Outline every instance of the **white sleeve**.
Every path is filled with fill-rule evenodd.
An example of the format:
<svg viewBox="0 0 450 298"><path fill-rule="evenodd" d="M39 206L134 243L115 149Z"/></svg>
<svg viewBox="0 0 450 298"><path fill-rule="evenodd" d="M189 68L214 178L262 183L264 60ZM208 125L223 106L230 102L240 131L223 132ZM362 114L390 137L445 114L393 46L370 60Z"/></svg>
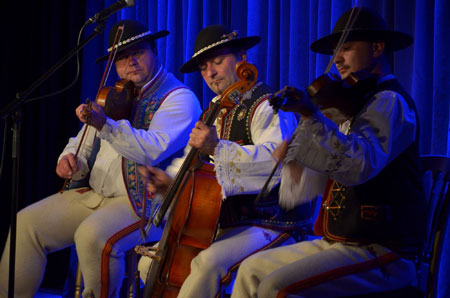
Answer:
<svg viewBox="0 0 450 298"><path fill-rule="evenodd" d="M72 179L74 180L78 180L82 179L88 174L90 170L88 167L87 161L91 153L94 140L96 132L96 129L92 127L87 127L83 142L78 153L78 158L81 163L81 168L77 172L73 174ZM76 137L70 138L68 143L65 147L63 151L60 155L57 162L58 164L62 157L70 153L75 155L81 139L87 125L83 125L82 129L78 133Z"/></svg>
<svg viewBox="0 0 450 298"><path fill-rule="evenodd" d="M349 134L341 133L336 125L320 113L316 113L313 117L301 123L297 128L284 163L294 161L304 166L325 174L332 178L346 185L352 185L364 183L376 175L411 144L415 141L416 133L416 117L415 112L401 95L392 91L384 91L376 94L370 102L356 117L351 126Z"/></svg>
<svg viewBox="0 0 450 298"><path fill-rule="evenodd" d="M242 146L237 143L220 139L215 151L214 158L215 169L218 181L221 186L224 197L232 195L258 193L266 181L275 164L272 154L273 150L285 139L288 139L297 125L297 121L293 113L285 113L281 111L277 114L274 113L267 100L258 105L252 120L250 129L253 143L253 145L246 145ZM273 178L274 183L279 182L279 171Z"/></svg>
<svg viewBox="0 0 450 298"><path fill-rule="evenodd" d="M142 164L151 165L155 165L162 161L180 149L187 144L192 127L193 128L201 113L199 101L193 92L185 88L181 88L170 93L155 113L147 130L133 128L128 120L123 120L115 121L108 118L99 135L103 139L109 142L116 152L129 159Z"/></svg>

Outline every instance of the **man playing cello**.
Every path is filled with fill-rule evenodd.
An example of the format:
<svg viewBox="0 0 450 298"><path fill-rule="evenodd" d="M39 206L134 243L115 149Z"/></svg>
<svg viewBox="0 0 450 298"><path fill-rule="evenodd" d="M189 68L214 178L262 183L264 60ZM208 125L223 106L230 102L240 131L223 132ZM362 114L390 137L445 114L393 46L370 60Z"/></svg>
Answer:
<svg viewBox="0 0 450 298"><path fill-rule="evenodd" d="M209 248L201 251L191 262L189 275L182 285L178 297L214 297L219 293L221 283L242 260L260 250L283 243L294 243L293 237L285 238L283 231L297 229L310 222L311 212L309 206L303 206L288 213L281 211L276 199L269 214L264 214L253 207L253 202L275 164L271 155L275 147L291 134L297 122L293 115L284 113L274 114L267 99L272 92L266 84L258 82L242 96L241 103L229 109L224 109L219 112L213 127L209 127L202 121L198 121L190 135L189 146L197 149L203 154L209 156L213 163L216 176L222 191L223 202L217 236ZM199 71L207 84L217 95L211 102L216 102L227 88L238 80L235 67L244 52L258 43L260 38L255 36L245 37L238 37L236 33L221 25L211 25L200 31L196 39L193 57L181 67L180 71L184 73ZM179 169L182 159L175 159L166 172L153 168L148 168L148 190L154 192L164 192ZM146 265L143 260L139 268L144 272Z"/></svg>

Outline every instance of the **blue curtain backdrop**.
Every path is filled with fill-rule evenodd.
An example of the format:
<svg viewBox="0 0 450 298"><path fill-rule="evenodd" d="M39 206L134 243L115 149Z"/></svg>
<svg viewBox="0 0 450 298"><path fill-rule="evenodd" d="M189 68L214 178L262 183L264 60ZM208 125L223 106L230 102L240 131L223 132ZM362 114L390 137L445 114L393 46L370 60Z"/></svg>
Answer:
<svg viewBox="0 0 450 298"><path fill-rule="evenodd" d="M241 36L258 35L262 38L261 43L249 51L249 60L257 65L260 79L277 89L285 85L306 86L319 75L323 73L329 61L329 56L312 53L309 49L310 43L320 37L330 33L338 17L346 10L352 7L354 1L350 0L220 0L216 1L200 0L136 0L135 7L125 9L112 17L108 24L107 31L116 20L127 18L135 19L145 24L154 32L165 29L171 33L167 38L160 39L157 44L159 57L168 70L193 89L199 98L203 107L207 105L213 94L203 82L199 73L182 74L178 71L180 66L192 56L196 34L205 26L220 23L238 31ZM450 0L368 0L358 2L375 10L383 16L391 28L411 34L415 40L414 46L395 53L393 59L393 69L399 80L417 102L421 124L421 135L420 146L422 154L432 154L449 155L450 150L448 133L449 127L450 77L450 57L449 52L450 20L448 16L450 5ZM82 91L83 98L92 96L95 92L102 70L102 66L92 67L94 59L104 53L105 34L103 39L99 38L84 51ZM104 1L87 1L86 17L115 2L113 0ZM448 282L448 258L442 270L441 297L450 292Z"/></svg>
<svg viewBox="0 0 450 298"><path fill-rule="evenodd" d="M309 49L310 43L320 37L329 33L340 14L354 4L352 0L136 0L136 5L112 15L107 24L106 33L116 20L126 18L136 19L147 25L151 31L166 29L171 32L169 36L158 41L158 54L163 64L181 80L191 87L205 107L213 94L203 82L199 73L183 75L177 71L182 63L191 57L196 34L206 25L220 23L228 25L243 35L260 35L263 41L249 52L249 58L259 69L260 78L276 89L286 85L305 86L324 71L329 57L312 53ZM421 154L438 154L450 156L449 130L450 68L449 42L450 30L450 0L362 0L358 2L377 10L393 29L410 33L415 39L414 45L395 54L393 58L394 72L416 101L421 122ZM1 108L15 98L17 92L23 91L75 46L77 35L84 21L117 0L40 0L24 3L20 1L2 1L4 28L0 50L0 75L3 89L0 104ZM67 92L41 100L34 101L24 106L23 110L19 180L19 209L58 191L64 182L55 173L56 160L70 137L75 135L80 124L73 112L80 102L95 96L104 66L93 61L105 52L104 46L107 38L105 34L95 38L83 51L82 72L81 79ZM4 135L1 150L5 149L0 180L2 192L0 216L5 222L9 221L12 174L11 149L12 135L8 121L1 121L0 128ZM70 60L29 97L39 96L53 92L67 86L75 77L75 58ZM450 297L449 270L449 252L441 267L440 297ZM0 224L0 250L4 244L9 226ZM84 34L91 33L94 26L90 25ZM49 275L52 281L56 279L55 275ZM445 247L449 251L450 243L446 243ZM60 267L60 261L54 265Z"/></svg>
<svg viewBox="0 0 450 298"><path fill-rule="evenodd" d="M136 0L136 5L113 14L107 24L106 33L116 20L126 18L136 19L147 25L151 31L166 29L172 32L169 36L158 41L159 58L166 67L195 91L204 107L213 95L197 73L184 75L177 71L182 63L191 57L196 34L206 25L220 23L228 25L243 35L260 35L263 41L249 52L249 60L255 63L259 70L260 78L276 89L286 85L305 86L324 71L329 57L312 53L308 48L311 42L331 31L333 25L342 12L353 5L353 0ZM381 14L393 29L410 33L416 41L412 47L398 52L393 57L394 72L416 101L421 122L421 154L450 155L449 133L450 65L449 45L450 27L450 0L363 0L358 2L373 8ZM23 91L61 58L74 48L78 32L85 20L107 6L113 4L117 0L41 0L24 3L19 1L2 1L3 20L6 25L2 38L0 72L3 90L0 99L0 106L3 107L14 98L17 92ZM104 66L94 63L95 59L105 53L106 34L95 38L84 50L81 79L67 92L25 105L23 111L19 184L19 209L58 191L64 182L55 173L56 160L70 137L75 135L79 128L79 122L73 112L79 103L95 96ZM0 184L3 197L0 210L0 216L5 222L9 221L11 182L11 152L12 134L9 125L0 121L0 132L6 126L1 149L5 149ZM75 58L71 60L35 91L31 97L47 94L67 86L75 76ZM440 272L440 297L450 297L449 272L449 252ZM0 225L0 249L2 248L8 231L8 224ZM92 33L93 25L86 28L86 34ZM449 251L450 243L446 243L445 247Z"/></svg>
<svg viewBox="0 0 450 298"><path fill-rule="evenodd" d="M170 31L170 35L158 41L158 52L162 63L181 80L193 89L204 107L213 95L203 82L199 73L182 75L178 70L182 63L192 56L196 34L206 25L221 23L239 31L240 35L259 35L262 39L261 43L249 51L249 58L258 68L260 78L274 88L280 88L287 84L298 86L305 86L324 71L329 60L329 56L313 53L308 49L311 42L329 33L341 13L351 7L354 1L348 0L222 0L215 1L201 0L177 0L151 1L137 0L134 7L124 9L110 18L106 32L116 20L126 18L136 19L147 25L152 32L164 29ZM415 100L420 112L421 128L421 153L448 155L450 150L448 134L449 125L450 73L450 57L446 51L449 47L450 21L446 16L450 11L450 0L367 0L358 2L379 12L393 29L411 34L415 40L414 46L395 53L393 63L394 73ZM105 33L103 39L99 38L87 47L84 53L84 70L82 80L82 97L93 97L102 71L102 65L92 68L94 59L104 53L104 44L107 38ZM101 1L87 1L86 16L90 16L115 1L109 0Z"/></svg>

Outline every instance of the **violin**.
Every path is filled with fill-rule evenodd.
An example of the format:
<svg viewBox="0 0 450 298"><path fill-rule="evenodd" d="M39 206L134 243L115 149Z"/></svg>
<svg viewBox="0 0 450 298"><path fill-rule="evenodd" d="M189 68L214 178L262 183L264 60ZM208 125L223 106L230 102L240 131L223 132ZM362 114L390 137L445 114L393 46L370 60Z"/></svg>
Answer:
<svg viewBox="0 0 450 298"><path fill-rule="evenodd" d="M344 44L359 14L361 7L357 7L355 2L350 14L349 18L330 59L324 74L315 79L306 89L307 94L318 109L323 110L333 108L337 109L342 114L348 118L352 117L361 109L365 102L361 100L368 91L376 85L377 81L377 77L366 70L362 70L352 73L344 79L341 79L334 74L329 72L335 60L336 56L339 52ZM276 113L287 97L300 99L304 94L292 87L286 87L273 95L271 102ZM311 113L311 109L304 110L306 114Z"/></svg>
<svg viewBox="0 0 450 298"><path fill-rule="evenodd" d="M269 102L272 106L276 114L280 108L290 105L296 105L296 109L304 116L311 116L315 111L320 110L335 122L339 122L343 119L349 119L355 116L359 112L369 99L367 95L368 91L374 88L378 81L378 77L366 70L362 70L352 73L344 79L339 78L338 76L329 72L337 54L341 49L346 40L349 33L359 14L361 7L357 7L355 2L348 20L336 46L324 74L315 79L305 90L287 86L275 93L269 98ZM255 200L255 204L259 203L262 199L268 196L268 187L270 182L282 160L278 160L260 192ZM330 110L337 110L339 115L337 115ZM288 143L292 142L292 135Z"/></svg>
<svg viewBox="0 0 450 298"><path fill-rule="evenodd" d="M133 101L137 95L137 90L133 82L129 80L122 79L116 82L114 87L110 87L106 86L102 88L96 101L96 103L104 108L105 115L114 120L118 120L125 119L129 120L131 118L132 110L134 102Z"/></svg>
<svg viewBox="0 0 450 298"><path fill-rule="evenodd" d="M184 281L190 273L190 265L193 258L202 250L208 248L214 239L222 205L222 190L216 179L213 165L202 160L198 149L192 148L176 176L164 195L163 201L159 210L152 220L155 226L159 226L169 206L172 206L162 235L157 249L149 248L155 254L145 254L153 259L147 278L143 297L176 297ZM224 108L231 108L240 103L242 95L253 87L256 83L257 73L256 67L246 61L244 56L242 60L236 64L235 70L240 80L227 88L223 93L220 100L212 104L211 110L204 121L206 125L212 126L220 110ZM138 246L137 251L143 251Z"/></svg>
<svg viewBox="0 0 450 298"><path fill-rule="evenodd" d="M127 80L121 80L115 83L115 87L108 87L104 85L110 72L118 47L114 46L120 41L123 33L124 27L123 25L118 27L113 44L114 51L111 51L97 93L95 102L104 108L105 115L115 120L128 119L131 117L133 101L137 94L137 91L132 81ZM75 159L77 158L80 150L84 143L85 137L89 128L89 116L91 109L91 102L88 102L88 106L87 113L88 119L75 154ZM70 180L68 177L64 182L61 192L70 188Z"/></svg>
<svg viewBox="0 0 450 298"><path fill-rule="evenodd" d="M282 106L287 105L288 100L299 100L303 97L308 96L314 106L318 109L324 111L328 109L335 108L346 118L351 118L364 106L368 98L364 95L376 86L378 78L379 77L365 70L352 73L344 79L338 78L335 74L327 73L320 76L316 79L307 87L305 92L294 87L287 86L272 95L268 100L276 113ZM308 116L315 111L305 103L302 114Z"/></svg>

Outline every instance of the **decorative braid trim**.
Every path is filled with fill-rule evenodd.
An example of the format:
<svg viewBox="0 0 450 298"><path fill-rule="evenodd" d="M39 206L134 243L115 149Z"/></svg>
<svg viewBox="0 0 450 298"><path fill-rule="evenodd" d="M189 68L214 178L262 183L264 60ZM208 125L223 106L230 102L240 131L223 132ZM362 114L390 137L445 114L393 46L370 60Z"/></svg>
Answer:
<svg viewBox="0 0 450 298"><path fill-rule="evenodd" d="M234 31L229 34L223 35L222 34L221 38L224 38L201 49L195 53L193 54L192 58L194 58L204 52L218 45L222 44L231 40L237 38L237 33L238 32Z"/></svg>
<svg viewBox="0 0 450 298"><path fill-rule="evenodd" d="M151 30L143 33L129 38L120 42L114 46L114 49L116 49L116 48L131 42L138 39L142 38L148 35L152 34ZM106 50L109 52L111 52L113 49L113 47L111 47Z"/></svg>

